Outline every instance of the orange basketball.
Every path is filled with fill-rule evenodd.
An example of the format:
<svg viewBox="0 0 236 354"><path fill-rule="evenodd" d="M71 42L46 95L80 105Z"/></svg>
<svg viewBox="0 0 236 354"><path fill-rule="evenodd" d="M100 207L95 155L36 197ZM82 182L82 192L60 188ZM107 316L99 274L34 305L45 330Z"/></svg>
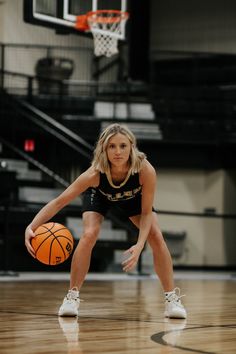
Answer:
<svg viewBox="0 0 236 354"><path fill-rule="evenodd" d="M73 250L74 242L73 237L71 233L65 226L58 223L50 222L38 227L35 232L35 237L31 239L31 243L33 248L35 252L36 258L41 262L48 265L57 265L64 262L71 254Z"/></svg>

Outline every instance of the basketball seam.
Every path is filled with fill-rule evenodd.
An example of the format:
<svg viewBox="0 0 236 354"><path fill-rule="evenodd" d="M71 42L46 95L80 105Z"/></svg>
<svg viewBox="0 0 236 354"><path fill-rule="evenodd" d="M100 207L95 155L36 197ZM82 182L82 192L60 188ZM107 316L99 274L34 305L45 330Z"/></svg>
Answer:
<svg viewBox="0 0 236 354"><path fill-rule="evenodd" d="M49 263L47 264L51 265L51 261L52 245L55 240L57 241L60 247L61 248L64 255L64 260L63 262L67 259L66 256L64 249L62 245L59 240L57 240L57 237L61 237L65 238L69 241L72 241L72 249L73 247L73 240L72 240L67 236L61 235L55 236L52 230L56 223L52 223L52 227L50 229L45 226L46 225L41 225L41 227L45 228L50 234L43 240L35 251L35 255L37 256L37 253L39 249L46 240L48 240L49 237L53 236L53 239L50 244L49 255ZM61 228L55 231L58 232L64 230L68 230L67 228L62 225L62 228ZM38 233L36 236L44 234L46 232L41 232L43 233Z"/></svg>
<svg viewBox="0 0 236 354"><path fill-rule="evenodd" d="M48 240L48 238L49 238L54 235L51 234L49 235L39 244L37 249L35 250L35 254L36 256L39 249L44 242ZM41 234L37 234L36 236L40 235Z"/></svg>
<svg viewBox="0 0 236 354"><path fill-rule="evenodd" d="M51 236L55 237L54 238L51 243L50 245L49 256L49 265L51 265L51 255L52 245L55 240L57 241L62 250L64 256L64 260L63 263L66 259L66 255L64 249L59 240L57 240L57 236L54 235L53 231L51 231L51 229L47 231L51 232ZM57 232L68 229L66 227L62 227L61 229L55 231ZM63 237L65 236L58 235L58 236Z"/></svg>
<svg viewBox="0 0 236 354"><path fill-rule="evenodd" d="M55 224L53 221L52 226L49 230L49 228L44 225L46 224L41 225L41 227L45 228L47 231L51 232L51 231L55 225ZM64 226L63 228L65 228Z"/></svg>
<svg viewBox="0 0 236 354"><path fill-rule="evenodd" d="M59 240L56 239L58 238L54 235L53 234L54 238L50 245L49 259L49 263L51 266L51 252L52 246L54 241L57 241L64 255L64 262L66 259L66 255L64 249Z"/></svg>
<svg viewBox="0 0 236 354"><path fill-rule="evenodd" d="M72 240L67 237L68 236L60 235L56 235L58 236L52 235L54 236L54 240L51 243L52 246L52 243L55 241L57 241L61 248L64 255L64 259L63 263L68 257L66 259L66 254L64 249L60 241L60 240L57 239L58 237L68 239L66 240L70 241ZM50 245L50 253L49 264L51 264L51 247ZM72 243L72 247L73 245L73 241L69 243ZM59 231L61 230L57 230L57 232ZM65 227L64 229L66 229Z"/></svg>
<svg viewBox="0 0 236 354"><path fill-rule="evenodd" d="M41 227L45 228L47 231L51 233L51 234L46 237L40 244L39 246L38 244L38 247L35 251L35 255L37 255L37 253L42 244L47 240L48 240L48 238L52 236L52 231L51 231L55 224L56 223L52 223L52 225L51 229L47 228L45 225L41 225ZM34 236L39 236L44 234L45 232L46 231L39 233Z"/></svg>
<svg viewBox="0 0 236 354"><path fill-rule="evenodd" d="M55 236L53 232L54 231L52 231L48 229L49 232L51 232L51 235L49 235L54 237L54 238L51 243L50 245L49 256L49 265L51 265L51 251L53 242L56 240L61 248L64 255L64 259L63 263L66 259L66 255L64 249L59 240L57 240L57 236ZM64 230L67 230L67 228L65 227L60 228L62 229L56 230L56 232ZM62 235L58 235L58 236L67 238L69 240L67 237ZM45 228L47 229L46 226Z"/></svg>

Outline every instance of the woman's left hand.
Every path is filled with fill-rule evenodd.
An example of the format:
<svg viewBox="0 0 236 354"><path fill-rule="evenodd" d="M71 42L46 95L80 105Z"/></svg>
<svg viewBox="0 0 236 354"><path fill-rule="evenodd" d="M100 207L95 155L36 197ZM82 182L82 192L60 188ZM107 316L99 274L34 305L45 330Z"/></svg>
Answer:
<svg viewBox="0 0 236 354"><path fill-rule="evenodd" d="M123 270L123 271L127 272L130 271L137 265L139 257L143 249L143 246L136 244L124 252L124 256L129 255L130 255L126 260L122 262Z"/></svg>

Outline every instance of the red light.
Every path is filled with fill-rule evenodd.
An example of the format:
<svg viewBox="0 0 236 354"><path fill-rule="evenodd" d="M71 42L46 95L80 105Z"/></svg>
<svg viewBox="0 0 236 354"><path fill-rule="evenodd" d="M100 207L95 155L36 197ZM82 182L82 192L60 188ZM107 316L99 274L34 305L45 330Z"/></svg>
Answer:
<svg viewBox="0 0 236 354"><path fill-rule="evenodd" d="M26 139L24 142L24 151L29 152L33 152L35 149L35 141L32 139Z"/></svg>

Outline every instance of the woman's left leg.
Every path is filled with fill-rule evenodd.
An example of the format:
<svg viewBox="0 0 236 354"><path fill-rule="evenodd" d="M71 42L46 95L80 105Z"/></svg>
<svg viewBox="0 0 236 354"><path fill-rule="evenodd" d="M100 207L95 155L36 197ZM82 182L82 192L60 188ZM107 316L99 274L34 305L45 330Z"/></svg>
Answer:
<svg viewBox="0 0 236 354"><path fill-rule="evenodd" d="M164 313L165 317L174 318L180 318L184 319L188 316L185 309L181 302L180 289L174 287L173 272L173 268L171 256L163 237L158 222L156 213L153 213L152 223L149 234L147 240L151 247L153 252L154 266L156 272L161 282L163 289L165 293L165 311ZM140 219L140 215L132 217L129 219L139 228Z"/></svg>
<svg viewBox="0 0 236 354"><path fill-rule="evenodd" d="M154 268L161 282L164 291L167 292L174 290L173 272L173 268L171 256L166 244L163 238L160 228L158 224L157 217L156 213L153 213L153 218L151 228L147 240L151 247L152 248L154 264ZM140 228L139 227L140 216L134 216L129 219L134 223L136 227Z"/></svg>

